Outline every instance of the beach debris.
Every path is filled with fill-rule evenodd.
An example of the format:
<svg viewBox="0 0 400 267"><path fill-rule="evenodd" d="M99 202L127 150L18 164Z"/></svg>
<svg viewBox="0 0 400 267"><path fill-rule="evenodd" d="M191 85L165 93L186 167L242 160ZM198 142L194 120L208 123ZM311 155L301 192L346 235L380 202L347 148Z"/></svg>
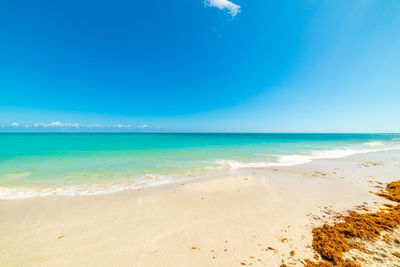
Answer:
<svg viewBox="0 0 400 267"><path fill-rule="evenodd" d="M394 255L396 257L400 258L400 253L398 252L393 252L392 255Z"/></svg>
<svg viewBox="0 0 400 267"><path fill-rule="evenodd" d="M295 251L293 249L290 253L290 256L294 257L293 256L295 255Z"/></svg>
<svg viewBox="0 0 400 267"><path fill-rule="evenodd" d="M61 239L64 238L64 235L61 235L57 237L57 239Z"/></svg>
<svg viewBox="0 0 400 267"><path fill-rule="evenodd" d="M306 266L312 267L317 266L321 267L336 266L346 266L350 267L361 266L357 261L357 258L350 259L345 257L344 253L352 249L363 250L361 240L373 240L379 237L383 231L390 231L396 228L400 223L400 204L385 208L373 213L359 213L355 211L350 211L348 216L340 216L341 222L336 222L332 225L328 224L313 229L313 237L312 246L317 253L322 257L321 261L315 262L306 258ZM387 199L400 203L400 181L390 183L386 187L386 191L376 194Z"/></svg>
<svg viewBox="0 0 400 267"><path fill-rule="evenodd" d="M379 163L368 161L369 162L360 163L359 166L361 167L365 167L378 166L383 164Z"/></svg>
<svg viewBox="0 0 400 267"><path fill-rule="evenodd" d="M388 193L383 192L381 193L377 193L377 195L396 202L400 202L400 180L395 182L389 183L386 187L386 192Z"/></svg>
<svg viewBox="0 0 400 267"><path fill-rule="evenodd" d="M312 175L314 176L318 175L325 176L328 174L323 172L318 171L314 171Z"/></svg>

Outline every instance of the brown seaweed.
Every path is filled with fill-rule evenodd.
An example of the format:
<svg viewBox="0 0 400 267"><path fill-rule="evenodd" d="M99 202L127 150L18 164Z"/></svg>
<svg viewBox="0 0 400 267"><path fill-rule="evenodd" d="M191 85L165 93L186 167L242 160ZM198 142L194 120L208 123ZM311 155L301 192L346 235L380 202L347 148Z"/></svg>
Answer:
<svg viewBox="0 0 400 267"><path fill-rule="evenodd" d="M379 211L371 213L359 213L355 211L350 212L348 216L340 216L340 222L337 222L332 225L326 224L320 227L313 229L313 239L312 246L315 251L321 256L322 260L318 262L306 259L306 266L314 267L315 266L323 267L340 266L353 267L361 265L354 260L344 258L344 253L352 249L361 249L361 244L359 240L373 240L380 236L383 231L391 231L400 224L400 204L395 205L389 205ZM390 183L386 187L386 192L377 193L377 195L396 202L400 202L400 181Z"/></svg>

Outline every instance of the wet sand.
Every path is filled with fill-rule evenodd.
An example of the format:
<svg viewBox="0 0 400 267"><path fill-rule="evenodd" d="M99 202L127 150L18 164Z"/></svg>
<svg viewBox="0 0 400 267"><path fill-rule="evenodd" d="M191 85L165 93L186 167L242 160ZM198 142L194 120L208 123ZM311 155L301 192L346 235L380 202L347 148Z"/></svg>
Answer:
<svg viewBox="0 0 400 267"><path fill-rule="evenodd" d="M400 151L382 152L363 154L337 159L316 160L310 163L290 167L238 170L232 170L221 176L191 180L183 184L179 183L138 190L127 191L108 195L67 197L55 196L0 201L0 266L239 266L243 265L264 266L279 266L283 261L301 266L304 258L312 258L314 254L311 245L313 227L331 221L336 214L365 207L371 210L377 209L385 200L368 191L377 191L376 181L386 183L400 179Z"/></svg>

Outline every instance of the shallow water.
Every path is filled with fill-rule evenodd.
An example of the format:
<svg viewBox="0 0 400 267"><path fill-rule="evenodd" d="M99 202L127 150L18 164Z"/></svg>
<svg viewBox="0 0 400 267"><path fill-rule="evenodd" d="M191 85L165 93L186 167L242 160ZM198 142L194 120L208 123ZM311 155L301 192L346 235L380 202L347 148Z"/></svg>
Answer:
<svg viewBox="0 0 400 267"><path fill-rule="evenodd" d="M273 166L286 166L305 163L318 158L336 158L361 153L400 148L400 134L185 134L101 134L97 133L77 134L22 134L0 134L0 198L6 199L55 194L65 195L88 194L97 194L166 183L179 179L220 172L232 168L253 168Z"/></svg>

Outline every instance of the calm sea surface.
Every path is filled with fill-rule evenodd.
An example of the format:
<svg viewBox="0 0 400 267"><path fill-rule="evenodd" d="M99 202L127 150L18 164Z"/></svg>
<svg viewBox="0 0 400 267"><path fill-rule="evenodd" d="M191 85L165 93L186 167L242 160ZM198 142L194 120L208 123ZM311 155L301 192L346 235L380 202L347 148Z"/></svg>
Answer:
<svg viewBox="0 0 400 267"><path fill-rule="evenodd" d="M124 189L155 185L195 176L221 172L228 169L243 168L256 168L272 166L285 166L304 163L319 158L335 158L365 152L400 148L400 134L97 134L19 134L0 134L0 198L17 198L53 194L69 195L84 194L93 194L118 191Z"/></svg>

